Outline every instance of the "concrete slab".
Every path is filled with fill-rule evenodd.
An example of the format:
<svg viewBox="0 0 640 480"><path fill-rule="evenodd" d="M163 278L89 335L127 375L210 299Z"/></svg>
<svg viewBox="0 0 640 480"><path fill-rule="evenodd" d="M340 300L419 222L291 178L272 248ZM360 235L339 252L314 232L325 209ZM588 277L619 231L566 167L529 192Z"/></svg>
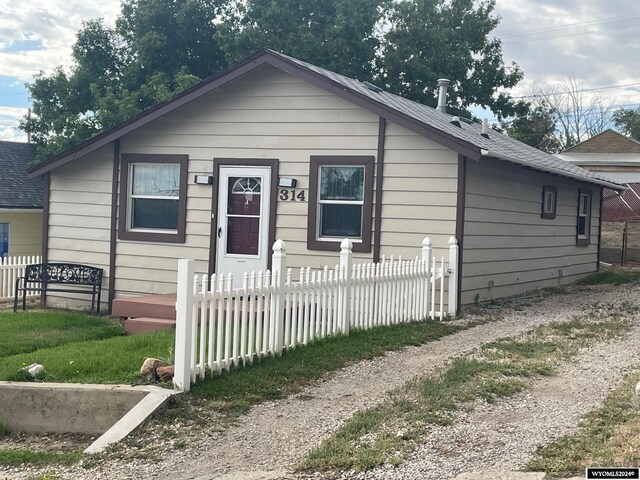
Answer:
<svg viewBox="0 0 640 480"><path fill-rule="evenodd" d="M543 480L547 478L545 472L520 472L512 471L514 472L504 471L486 471L484 472L467 472L455 477L455 480Z"/></svg>
<svg viewBox="0 0 640 480"><path fill-rule="evenodd" d="M36 433L79 433L100 436L87 450L93 453L100 451L107 445L122 439L143 422L169 399L176 391L155 386L108 385L15 382L0 381L0 419L9 431Z"/></svg>
<svg viewBox="0 0 640 480"><path fill-rule="evenodd" d="M109 445L115 443L121 440L150 417L156 410L164 405L172 395L176 394L176 391L166 389L158 387L147 387L148 394L141 400L118 421L87 448L83 453L92 454L102 452Z"/></svg>

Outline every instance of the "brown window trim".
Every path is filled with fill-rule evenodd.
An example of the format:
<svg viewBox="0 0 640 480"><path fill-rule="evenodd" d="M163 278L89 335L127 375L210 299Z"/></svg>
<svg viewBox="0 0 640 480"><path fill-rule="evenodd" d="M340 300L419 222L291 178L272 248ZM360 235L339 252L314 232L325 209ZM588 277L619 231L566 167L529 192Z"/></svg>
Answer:
<svg viewBox="0 0 640 480"><path fill-rule="evenodd" d="M310 156L309 184L308 222L307 231L307 248L310 250L339 251L342 239L334 241L320 240L316 239L317 225L318 182L320 166L329 166L352 165L365 167L363 218L363 226L361 242L353 242L353 252L371 253L372 214L373 198L374 156Z"/></svg>
<svg viewBox="0 0 640 480"><path fill-rule="evenodd" d="M587 189L579 189L578 192L577 202L576 229L576 246L586 246L590 245L590 235L592 215L592 191ZM588 224L585 233L585 238L580 238L578 230L580 211L580 195L588 195L589 200L588 201L589 212L588 215Z"/></svg>
<svg viewBox="0 0 640 480"><path fill-rule="evenodd" d="M558 191L557 187L547 185L543 185L541 213L541 219L556 219L557 203L557 199ZM547 192L553 192L554 196L553 211L550 213L545 213L544 208L545 204L545 200Z"/></svg>
<svg viewBox="0 0 640 480"><path fill-rule="evenodd" d="M188 165L188 155L126 154L121 154L121 160L119 210L118 239L123 240L144 241L170 243L185 243L187 191ZM176 233L160 233L129 231L128 226L128 212L129 168L131 163L176 163L180 165L180 187L178 205L178 229Z"/></svg>

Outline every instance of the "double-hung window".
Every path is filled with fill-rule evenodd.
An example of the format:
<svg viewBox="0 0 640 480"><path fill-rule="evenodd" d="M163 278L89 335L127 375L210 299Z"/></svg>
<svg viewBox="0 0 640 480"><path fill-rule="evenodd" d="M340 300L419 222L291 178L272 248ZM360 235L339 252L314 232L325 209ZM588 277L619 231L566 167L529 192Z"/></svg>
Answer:
<svg viewBox="0 0 640 480"><path fill-rule="evenodd" d="M9 223L0 223L0 259L9 255Z"/></svg>
<svg viewBox="0 0 640 480"><path fill-rule="evenodd" d="M576 245L583 246L589 245L590 241L590 229L592 196L589 190L580 189L578 197L577 230L577 234Z"/></svg>
<svg viewBox="0 0 640 480"><path fill-rule="evenodd" d="M309 214L308 231L308 248L314 250L337 250L341 241L345 238L350 238L354 244L354 251L369 252L371 247L371 229L373 185L373 157L328 157L312 156L310 166Z"/></svg>
<svg viewBox="0 0 640 480"><path fill-rule="evenodd" d="M180 243L184 241L186 209L186 156L158 155L123 155L120 206L120 239L145 240Z"/></svg>

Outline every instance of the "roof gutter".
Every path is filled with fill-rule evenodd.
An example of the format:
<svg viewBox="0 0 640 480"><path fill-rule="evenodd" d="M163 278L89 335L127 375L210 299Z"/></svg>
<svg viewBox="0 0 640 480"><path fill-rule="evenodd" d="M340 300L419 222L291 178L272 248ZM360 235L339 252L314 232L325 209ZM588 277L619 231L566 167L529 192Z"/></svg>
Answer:
<svg viewBox="0 0 640 480"><path fill-rule="evenodd" d="M585 182L601 185L619 191L627 190L629 188L623 185L598 179L593 179L585 178L575 174L551 167L547 167L543 169L539 166L525 160L501 153L497 153L486 149L481 149L481 153L482 157L491 157L500 159L529 167L536 170L543 171L574 179Z"/></svg>

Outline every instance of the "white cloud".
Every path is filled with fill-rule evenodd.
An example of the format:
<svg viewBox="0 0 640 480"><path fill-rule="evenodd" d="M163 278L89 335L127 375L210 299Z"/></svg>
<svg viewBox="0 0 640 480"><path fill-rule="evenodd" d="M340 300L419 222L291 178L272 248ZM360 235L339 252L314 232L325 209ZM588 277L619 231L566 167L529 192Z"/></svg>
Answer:
<svg viewBox="0 0 640 480"><path fill-rule="evenodd" d="M103 17L108 24L113 24L121 6L118 0L105 0L101 1L91 0L45 0L41 2L16 2L12 0L0 0L0 9L3 13L0 20L0 49L7 47L16 40L40 40L44 49L32 51L11 53L0 53L0 71L3 75L12 76L24 81L29 79L40 70L51 72L57 65L71 65L71 47L75 40L75 34L82 26L83 21Z"/></svg>
<svg viewBox="0 0 640 480"><path fill-rule="evenodd" d="M20 119L26 115L28 110L26 108L8 107L0 106L0 140L22 141L26 141L26 134L17 129Z"/></svg>
<svg viewBox="0 0 640 480"><path fill-rule="evenodd" d="M495 36L503 39L504 60L517 62L524 70L525 80L511 92L515 95L525 95L529 93L533 82L540 84L553 84L574 76L586 88L592 88L640 82L637 66L640 61L640 30L636 27L640 19L640 10L635 0L609 0L605 2L597 0L497 0L496 11L503 18ZM598 91L605 99L619 103L640 103L640 92L630 87Z"/></svg>

